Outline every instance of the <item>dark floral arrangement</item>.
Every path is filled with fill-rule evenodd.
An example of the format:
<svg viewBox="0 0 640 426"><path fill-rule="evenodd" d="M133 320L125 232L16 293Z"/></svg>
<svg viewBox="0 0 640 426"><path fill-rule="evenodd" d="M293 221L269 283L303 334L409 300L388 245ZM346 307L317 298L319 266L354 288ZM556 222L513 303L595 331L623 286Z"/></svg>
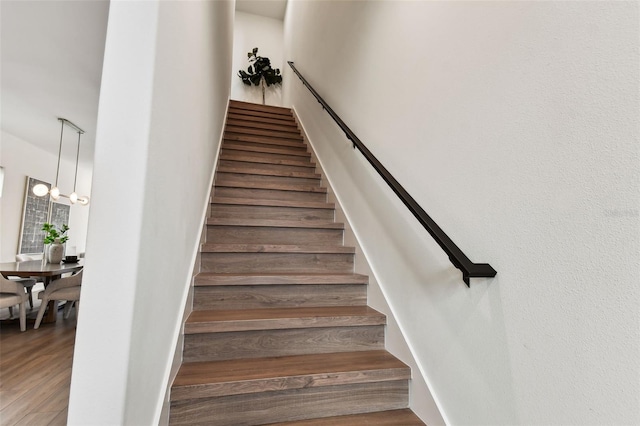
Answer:
<svg viewBox="0 0 640 426"><path fill-rule="evenodd" d="M264 94L265 88L264 83L267 87L283 83L282 82L282 77L280 73L280 69L276 69L272 68L270 60L268 57L258 56L258 49L257 47L247 54L250 64L247 69L247 71L239 70L238 75L244 84L251 86L252 84L256 86L262 85L263 99L263 105L264 103Z"/></svg>

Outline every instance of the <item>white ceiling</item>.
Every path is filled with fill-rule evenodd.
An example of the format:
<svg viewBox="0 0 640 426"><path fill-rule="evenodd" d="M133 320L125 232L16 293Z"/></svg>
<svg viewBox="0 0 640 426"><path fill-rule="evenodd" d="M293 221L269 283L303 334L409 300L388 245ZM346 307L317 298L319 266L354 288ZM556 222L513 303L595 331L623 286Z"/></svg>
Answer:
<svg viewBox="0 0 640 426"><path fill-rule="evenodd" d="M276 19L283 20L285 13L287 4L287 0L236 0L236 10Z"/></svg>
<svg viewBox="0 0 640 426"><path fill-rule="evenodd" d="M85 0L81 1L55 0L28 1L24 0L0 0L0 122L2 130L57 155L60 133L59 116L72 121L86 132L82 137L80 152L81 161L92 161L94 148L99 94L109 6L109 0ZM236 10L282 20L286 9L287 0L236 0ZM66 150L69 139L74 137L72 129L65 128L63 156L75 156L75 144Z"/></svg>
<svg viewBox="0 0 640 426"><path fill-rule="evenodd" d="M1 0L0 5L0 38L1 42L0 59L0 103L1 127L5 131L42 148L57 154L60 134L60 124L57 118L62 117L73 122L87 132L82 136L81 159L92 160L95 137L98 102L109 4L107 0L63 1L59 0L37 1ZM64 150L64 154L75 155L75 145L69 150ZM65 128L65 145L67 142L67 131L73 138L73 130Z"/></svg>

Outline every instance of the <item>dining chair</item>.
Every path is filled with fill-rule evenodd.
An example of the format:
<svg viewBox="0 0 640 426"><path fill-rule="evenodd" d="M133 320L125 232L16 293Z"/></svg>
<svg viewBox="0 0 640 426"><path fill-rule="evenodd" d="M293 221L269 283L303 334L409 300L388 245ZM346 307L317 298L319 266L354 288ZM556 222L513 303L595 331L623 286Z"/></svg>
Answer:
<svg viewBox="0 0 640 426"><path fill-rule="evenodd" d="M26 308L25 304L27 299L24 286L19 282L5 278L4 276L0 275L0 307L7 307L11 310L14 305L19 305L19 313L20 327L21 331L26 331ZM13 316L12 311L11 314Z"/></svg>
<svg viewBox="0 0 640 426"><path fill-rule="evenodd" d="M75 304L76 308L76 316L79 312L79 304L83 271L81 270L70 276L57 279L51 282L43 291L38 294L38 298L42 300L37 316L34 329L38 329L40 325L48 304L51 300L63 300L67 302L63 313L63 318L68 319L72 305Z"/></svg>
<svg viewBox="0 0 640 426"><path fill-rule="evenodd" d="M24 286L27 293L30 307L30 309L33 309L33 297L32 293L33 287L38 281L42 282L42 277L21 278L17 277L11 277L10 279L14 281L20 282ZM39 257L30 255L22 254L16 254L16 261L19 262L34 260L41 260Z"/></svg>

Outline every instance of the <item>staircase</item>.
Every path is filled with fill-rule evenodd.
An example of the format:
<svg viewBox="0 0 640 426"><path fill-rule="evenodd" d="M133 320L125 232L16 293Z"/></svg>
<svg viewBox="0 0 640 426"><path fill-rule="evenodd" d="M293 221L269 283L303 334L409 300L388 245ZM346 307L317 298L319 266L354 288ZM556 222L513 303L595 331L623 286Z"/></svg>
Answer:
<svg viewBox="0 0 640 426"><path fill-rule="evenodd" d="M365 305L368 277L354 273L354 248L343 246L343 224L334 222L334 205L327 202L327 196L290 109L231 101L213 192L210 216L207 221L206 243L202 245L200 272L195 279L193 311L185 323L183 362L171 390L170 425L424 425L408 408L408 383L411 369L384 350L385 316Z"/></svg>

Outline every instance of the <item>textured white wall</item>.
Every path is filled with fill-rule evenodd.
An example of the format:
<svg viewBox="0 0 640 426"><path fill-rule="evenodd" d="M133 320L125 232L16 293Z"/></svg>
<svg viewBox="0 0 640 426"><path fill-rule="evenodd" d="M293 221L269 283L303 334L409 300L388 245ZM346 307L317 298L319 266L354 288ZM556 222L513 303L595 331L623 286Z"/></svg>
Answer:
<svg viewBox="0 0 640 426"><path fill-rule="evenodd" d="M283 59L283 21L271 18L264 17L244 12L235 11L233 51L233 62L231 76L231 99L262 104L262 92L260 87L244 85L238 75L240 69L246 70L249 64L247 54L255 47L259 48L258 54L269 58L273 67L282 70L286 63ZM265 103L270 105L282 106L282 86L271 86L266 89L265 96Z"/></svg>
<svg viewBox="0 0 640 426"><path fill-rule="evenodd" d="M285 20L285 54L434 219L475 262L489 262L499 271L496 279L475 279L468 290L459 272L349 143L289 69L285 76L285 104L292 104L301 118L377 278L416 357L445 419L452 424L639 424L640 272L638 41L638 2L292 2Z"/></svg>
<svg viewBox="0 0 640 426"><path fill-rule="evenodd" d="M167 2L156 0L143 2L111 2L98 120L92 203L82 297L83 308L79 318L69 408L69 425L135 424L157 424L159 420L199 239L204 218L229 95L233 15L233 1L199 2Z"/></svg>
<svg viewBox="0 0 640 426"><path fill-rule="evenodd" d="M0 262L13 262L17 254L23 213L26 182L27 176L43 180L54 184L56 175L57 156L45 151L30 143L3 131L0 136L0 164L5 170L4 188L0 202ZM63 143L63 156L60 166L60 174L58 180L58 184L63 194L70 194L73 189L75 166L75 157L77 146L77 134L66 131ZM78 253L84 251L86 241L89 206L77 206L71 206L69 225L71 229L68 234L67 250L71 247L75 247ZM79 194L88 195L91 189L91 165L80 163L78 169L78 179L76 187ZM68 200L62 199L59 201L68 204ZM74 161L69 161L70 156Z"/></svg>

